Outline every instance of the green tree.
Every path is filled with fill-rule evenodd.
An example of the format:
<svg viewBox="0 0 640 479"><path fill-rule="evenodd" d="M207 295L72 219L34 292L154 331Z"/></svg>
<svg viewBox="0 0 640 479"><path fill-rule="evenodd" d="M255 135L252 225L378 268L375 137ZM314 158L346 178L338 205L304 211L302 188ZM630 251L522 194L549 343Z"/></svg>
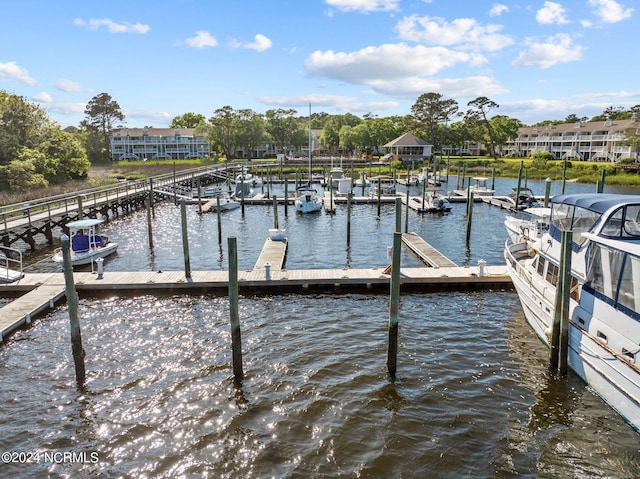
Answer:
<svg viewBox="0 0 640 479"><path fill-rule="evenodd" d="M84 111L86 118L81 122L81 126L89 131L90 135L96 141L92 141L87 145L87 149L90 153L92 159L99 161L106 161L110 159L110 149L109 136L112 129L121 125L115 125L119 121L123 121L125 117L120 108L119 104L107 93L102 93L93 97L88 103Z"/></svg>
<svg viewBox="0 0 640 479"><path fill-rule="evenodd" d="M482 125L486 128L486 132L490 142L490 148L491 154L495 161L497 157L494 135L488 116L491 110L499 107L499 105L486 97L479 97L467 103L470 108L466 114L466 118L472 122Z"/></svg>
<svg viewBox="0 0 640 479"><path fill-rule="evenodd" d="M180 128L195 128L202 124L206 121L205 115L189 112L182 115L174 117L171 122L170 127L175 129Z"/></svg>
<svg viewBox="0 0 640 479"><path fill-rule="evenodd" d="M413 119L413 132L419 136L427 139L434 145L436 150L440 150L442 145L441 135L437 135L438 127L441 123L445 122L458 111L458 105L456 101L451 99L445 99L442 94L432 92L423 94L419 97L411 108Z"/></svg>
<svg viewBox="0 0 640 479"><path fill-rule="evenodd" d="M295 109L279 109L266 110L265 115L265 130L270 136L275 150L279 151L290 148L293 144L293 139L299 127L298 120L293 116L297 113Z"/></svg>
<svg viewBox="0 0 640 479"><path fill-rule="evenodd" d="M0 165L6 165L15 158L19 150L24 147L32 148L37 146L41 140L41 132L50 127L51 123L42 109L20 97L0 90Z"/></svg>
<svg viewBox="0 0 640 479"><path fill-rule="evenodd" d="M503 115L497 115L493 117L489 121L493 134L494 140L501 154L503 145L505 145L509 139L513 139L517 137L519 128L524 125L519 120Z"/></svg>
<svg viewBox="0 0 640 479"><path fill-rule="evenodd" d="M330 117L325 124L323 132L320 138L320 142L331 151L334 152L340 147L340 130L344 125L354 127L363 121L358 117L350 113L342 115L335 115Z"/></svg>
<svg viewBox="0 0 640 479"><path fill-rule="evenodd" d="M261 115L250 109L244 109L236 112L236 120L237 124L235 129L238 133L238 144L244 148L248 153L250 159L253 154L252 153L257 146L265 143L264 126L264 119Z"/></svg>

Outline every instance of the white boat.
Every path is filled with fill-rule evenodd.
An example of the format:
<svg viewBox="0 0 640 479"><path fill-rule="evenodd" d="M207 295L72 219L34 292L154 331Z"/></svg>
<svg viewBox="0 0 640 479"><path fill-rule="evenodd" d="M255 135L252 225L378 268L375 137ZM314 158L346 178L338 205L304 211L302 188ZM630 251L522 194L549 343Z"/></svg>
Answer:
<svg viewBox="0 0 640 479"><path fill-rule="evenodd" d="M371 183L372 185L369 191L370 198L374 199L379 196L381 197L396 196L396 189L395 182L393 178L389 176L381 175L383 176L376 176L371 178Z"/></svg>
<svg viewBox="0 0 640 479"><path fill-rule="evenodd" d="M273 229L269 229L269 237L271 241L279 241L283 242L286 241L286 231L285 229L277 228L271 228Z"/></svg>
<svg viewBox="0 0 640 479"><path fill-rule="evenodd" d="M336 166L330 169L327 184L332 188L337 188L340 180L344 178L344 173L341 167Z"/></svg>
<svg viewBox="0 0 640 479"><path fill-rule="evenodd" d="M97 226L104 222L103 220L95 219L85 219L71 222L66 225L70 233L70 252L71 262L73 266L89 264L99 258L103 258L117 251L117 243L111 243L106 235L97 234ZM54 262L63 263L63 258L62 249L57 249L53 256Z"/></svg>
<svg viewBox="0 0 640 479"><path fill-rule="evenodd" d="M543 342L549 346L552 327L563 230L571 230L573 234L568 336L568 366L631 425L640 432L640 293L640 195L582 194L556 196L552 201L549 231L533 242L506 243L504 252L508 270L520 299L527 321Z"/></svg>
<svg viewBox="0 0 640 479"><path fill-rule="evenodd" d="M430 192L432 193L425 195L424 200L423 200L422 196L409 196L409 207L417 212L440 213L449 212L451 209L451 204L446 198L439 196L434 192ZM403 204L406 204L406 196L401 196L401 200Z"/></svg>
<svg viewBox="0 0 640 479"><path fill-rule="evenodd" d="M309 149L309 179L307 185L302 186L297 189L297 194L294 203L296 210L304 214L309 213L317 212L321 210L323 205L323 198L312 185L312 160L311 117L311 106L309 106L309 137L308 141Z"/></svg>
<svg viewBox="0 0 640 479"><path fill-rule="evenodd" d="M296 210L302 213L311 213L320 211L323 204L323 199L314 188L309 184L297 189L297 195L295 201L295 206Z"/></svg>
<svg viewBox="0 0 640 479"><path fill-rule="evenodd" d="M473 182L470 187L470 189L473 193L475 197L481 196L482 197L488 197L494 195L495 191L488 186L489 184L490 178L482 177L472 177ZM461 196L467 196L467 189L454 190L454 194Z"/></svg>
<svg viewBox="0 0 640 479"><path fill-rule="evenodd" d="M514 243L525 241L526 242L531 242L536 240L549 231L549 220L551 212L551 208L537 207L525 209L521 211L520 216L514 216L510 215L505 217L505 226L509 235L510 241Z"/></svg>
<svg viewBox="0 0 640 479"><path fill-rule="evenodd" d="M361 188L364 186L365 187L370 187L371 185L371 180L366 177L366 173L365 172L361 172L359 178L355 180L354 185Z"/></svg>
<svg viewBox="0 0 640 479"><path fill-rule="evenodd" d="M212 204L211 210L216 211L218 203L217 197L219 197L220 210L224 211L236 209L240 207L241 203L234 198L229 192L221 191L217 191L215 199L210 200Z"/></svg>

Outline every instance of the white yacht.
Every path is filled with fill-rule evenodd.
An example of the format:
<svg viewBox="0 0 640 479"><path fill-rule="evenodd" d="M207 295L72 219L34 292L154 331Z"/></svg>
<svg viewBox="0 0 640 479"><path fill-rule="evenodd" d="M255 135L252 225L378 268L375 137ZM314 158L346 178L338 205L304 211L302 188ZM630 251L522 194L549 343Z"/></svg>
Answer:
<svg viewBox="0 0 640 479"><path fill-rule="evenodd" d="M310 184L299 187L297 190L297 195L295 201L295 206L296 210L302 213L311 213L321 211L323 203L323 198Z"/></svg>
<svg viewBox="0 0 640 479"><path fill-rule="evenodd" d="M96 219L84 219L65 224L70 233L70 259L73 266L89 264L99 258L103 258L116 252L118 245L110 242L107 236L98 234L96 230L98 225L102 224L104 220ZM52 258L55 262L63 263L63 256L62 249L57 249Z"/></svg>
<svg viewBox="0 0 640 479"><path fill-rule="evenodd" d="M549 346L553 322L560 262L562 230L573 231L568 340L568 366L631 425L640 432L640 195L580 194L553 197L549 231L532 242L506 243L504 252L509 272L520 299L527 321L543 342Z"/></svg>

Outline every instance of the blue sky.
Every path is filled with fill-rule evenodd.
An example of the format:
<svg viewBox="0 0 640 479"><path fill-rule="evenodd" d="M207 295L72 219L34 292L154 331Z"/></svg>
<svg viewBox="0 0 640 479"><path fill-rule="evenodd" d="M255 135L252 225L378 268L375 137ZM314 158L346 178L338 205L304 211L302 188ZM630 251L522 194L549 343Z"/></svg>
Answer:
<svg viewBox="0 0 640 479"><path fill-rule="evenodd" d="M293 108L306 115L310 103L313 111L337 114L349 112L359 116L369 113L382 117L407 114L421 93L435 92L456 100L465 111L469 101L484 95L501 106L493 112L517 118L527 124L548 119L563 119L570 114L592 117L610 106L629 108L640 103L639 10L636 0L503 1L421 0L115 0L95 2L84 0L0 0L0 89L40 104L61 127L79 124L88 100L105 91L120 105L129 127L167 127L173 117L190 111L210 117L216 109L228 105L235 109L249 108L260 113L276 108Z"/></svg>

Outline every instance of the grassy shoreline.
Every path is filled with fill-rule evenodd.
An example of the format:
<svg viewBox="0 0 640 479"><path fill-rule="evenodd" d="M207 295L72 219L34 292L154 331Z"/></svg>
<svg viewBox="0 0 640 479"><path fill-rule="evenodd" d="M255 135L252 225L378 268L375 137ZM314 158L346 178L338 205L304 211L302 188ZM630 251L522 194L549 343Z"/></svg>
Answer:
<svg viewBox="0 0 640 479"><path fill-rule="evenodd" d="M137 161L92 165L85 180L75 180L59 185L25 191L0 191L0 205L20 204L38 198L58 195L75 191L114 184L122 180L135 180L151 176L172 173L174 166L179 171L209 164L225 164L221 161L215 162L204 160L153 160L147 162ZM547 178L557 181L562 179L563 161L548 161L543 164L531 159L509 158L501 158L495 160L485 157L446 157L438 161L444 169L449 165L451 175L462 174L463 168L466 176L491 176L494 166L497 178L517 178L521 162L526 171L522 173L529 179L543 180ZM627 173L609 163L567 161L566 180L595 184L600 180L603 168L606 176L605 184L627 186L640 186L640 173ZM369 166L359 165L354 168L356 176L362 171L368 172L372 170L374 174L392 174L391 166ZM273 163L274 159L254 159L251 166L260 173L266 173L265 163ZM301 164L283 166L282 173L292 178L305 165ZM406 174L406 170L396 170L400 176ZM313 171L321 171L322 167L318 166ZM272 174L280 173L273 168Z"/></svg>

